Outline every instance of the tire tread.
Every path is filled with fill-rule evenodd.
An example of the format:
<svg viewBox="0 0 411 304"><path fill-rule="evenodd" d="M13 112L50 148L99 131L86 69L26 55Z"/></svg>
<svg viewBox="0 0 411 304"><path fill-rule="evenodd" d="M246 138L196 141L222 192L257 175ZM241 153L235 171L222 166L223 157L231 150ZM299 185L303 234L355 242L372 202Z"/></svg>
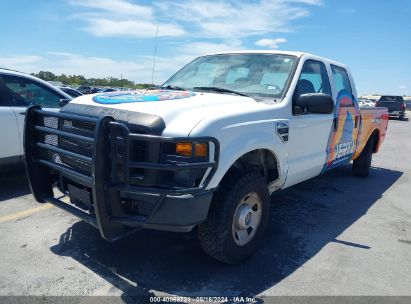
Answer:
<svg viewBox="0 0 411 304"><path fill-rule="evenodd" d="M370 137L366 144L366 145L360 155L353 161L352 170L353 175L359 177L366 177L368 176L372 158L372 150L374 142L374 141L373 137Z"/></svg>
<svg viewBox="0 0 411 304"><path fill-rule="evenodd" d="M233 174L229 174L222 184L219 190L215 194L209 213L207 220L199 226L198 234L202 248L210 256L218 260L229 264L233 264L237 262L228 256L224 249L227 238L227 234L232 232L226 229L227 222L226 221L227 215L231 213L233 206L238 203L235 199L236 193L240 191L246 185L252 182L266 186L265 180L259 172L253 171L255 172L247 172L243 175Z"/></svg>

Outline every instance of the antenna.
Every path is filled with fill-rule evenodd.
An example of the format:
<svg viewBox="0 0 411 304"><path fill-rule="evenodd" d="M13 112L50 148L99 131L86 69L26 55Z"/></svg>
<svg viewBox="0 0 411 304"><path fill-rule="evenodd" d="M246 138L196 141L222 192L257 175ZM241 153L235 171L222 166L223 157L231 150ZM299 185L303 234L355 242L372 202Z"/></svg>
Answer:
<svg viewBox="0 0 411 304"><path fill-rule="evenodd" d="M154 75L155 71L156 57L157 48L158 32L158 25L157 23L156 31L155 42L153 58L153 62L152 77L152 83L154 86Z"/></svg>

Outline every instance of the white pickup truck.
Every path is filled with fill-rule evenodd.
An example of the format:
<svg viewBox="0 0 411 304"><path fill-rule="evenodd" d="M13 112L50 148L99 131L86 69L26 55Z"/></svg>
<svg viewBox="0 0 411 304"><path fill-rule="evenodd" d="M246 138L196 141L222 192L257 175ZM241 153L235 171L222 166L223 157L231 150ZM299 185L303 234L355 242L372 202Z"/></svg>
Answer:
<svg viewBox="0 0 411 304"><path fill-rule="evenodd" d="M353 161L353 173L357 176L368 176L372 154L377 152L384 138L388 120L387 110L383 108L359 109L355 85L350 73L345 65L313 55L295 52L246 51L216 54L199 57L184 67L159 88L127 92L115 92L98 94L76 98L59 113L46 112L36 105L27 110L25 130L25 151L28 177L34 196L39 203L49 202L77 216L99 229L104 239L115 240L139 228L146 228L184 232L198 225L198 234L202 246L209 255L223 262L236 263L250 256L261 242L268 222L271 193L309 179L337 166ZM70 203L57 199L53 191L54 184L70 198Z"/></svg>
<svg viewBox="0 0 411 304"><path fill-rule="evenodd" d="M58 110L62 103L66 103L72 98L62 91L48 83L38 78L24 73L0 68L0 120L1 124L0 137L0 170L23 161L23 143L24 117L27 107L31 104L40 104L50 110Z"/></svg>

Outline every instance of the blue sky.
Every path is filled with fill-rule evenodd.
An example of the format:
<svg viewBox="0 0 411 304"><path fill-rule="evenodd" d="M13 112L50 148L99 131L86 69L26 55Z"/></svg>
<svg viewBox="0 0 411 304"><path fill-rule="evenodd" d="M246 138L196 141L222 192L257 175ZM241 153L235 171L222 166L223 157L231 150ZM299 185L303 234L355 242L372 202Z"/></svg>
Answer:
<svg viewBox="0 0 411 304"><path fill-rule="evenodd" d="M158 45L155 82L160 83L186 63L197 56L211 52L245 49L275 49L305 51L336 60L349 65L356 81L359 93L411 94L411 0L382 1L362 0L314 0L206 1L185 0L165 1L109 0L1 0L0 5L0 66L30 72L49 70L55 73L82 74L88 77L125 77L138 82L150 82L153 62L154 37L158 26Z"/></svg>

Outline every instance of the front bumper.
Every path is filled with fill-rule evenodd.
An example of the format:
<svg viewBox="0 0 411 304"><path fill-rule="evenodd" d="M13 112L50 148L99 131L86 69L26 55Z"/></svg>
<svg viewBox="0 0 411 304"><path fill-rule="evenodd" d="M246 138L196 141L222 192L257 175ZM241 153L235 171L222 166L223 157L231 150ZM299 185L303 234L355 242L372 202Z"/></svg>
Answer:
<svg viewBox="0 0 411 304"><path fill-rule="evenodd" d="M154 209L147 218L139 216L132 216L112 217L110 221L133 227L149 228L154 229L181 232L189 231L195 226L201 223L206 219L213 194L213 191L205 191L197 193L181 195L163 195L156 193L148 193L128 191L120 193L120 197L126 197L134 201L143 202L150 202L154 205Z"/></svg>
<svg viewBox="0 0 411 304"><path fill-rule="evenodd" d="M48 112L37 106L28 107L26 115L24 142L26 169L31 190L36 200L41 203L50 203L78 217L99 229L102 236L108 240L114 240L128 234L138 228L147 228L174 231L188 231L206 219L213 192L205 190L206 186L217 168L219 145L215 138L202 138L198 140L210 142L213 147L213 160L197 162L188 162L178 161L165 164L158 155L162 144L177 142L188 138L169 138L153 135L131 133L127 126L108 116L98 118L73 114ZM162 172L176 172L183 170L203 170L204 174L192 187L164 187L156 186L162 180ZM135 142L150 142L150 150L147 160L132 160L132 150L136 147ZM57 198L52 188L56 185L70 198L70 203Z"/></svg>

